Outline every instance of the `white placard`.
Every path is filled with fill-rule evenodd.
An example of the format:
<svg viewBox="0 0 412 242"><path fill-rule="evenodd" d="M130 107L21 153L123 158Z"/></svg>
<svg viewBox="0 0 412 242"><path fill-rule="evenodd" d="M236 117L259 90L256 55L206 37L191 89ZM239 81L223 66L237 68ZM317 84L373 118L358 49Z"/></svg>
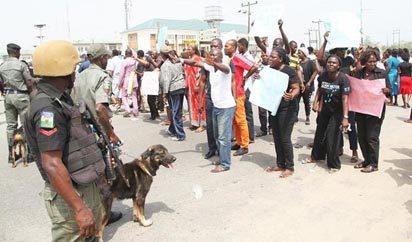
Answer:
<svg viewBox="0 0 412 242"><path fill-rule="evenodd" d="M250 99L249 97L250 102L254 104L267 110L272 112L272 115L275 115L277 111L285 91L287 89L289 81L289 76L284 73L269 67L265 67L259 72L260 79L255 80L251 92Z"/></svg>
<svg viewBox="0 0 412 242"><path fill-rule="evenodd" d="M159 93L159 71L153 71L151 72L144 72L142 79L141 86L141 93L144 95L158 95Z"/></svg>
<svg viewBox="0 0 412 242"><path fill-rule="evenodd" d="M277 36L279 32L275 32L278 26L278 20L281 19L284 11L284 6L276 4L266 4L264 5L258 5L258 6L254 15L254 20L252 20L253 25L250 31L249 36L261 36L259 37L268 36Z"/></svg>
<svg viewBox="0 0 412 242"><path fill-rule="evenodd" d="M360 20L359 16L354 13L348 12L336 12L329 15L329 17L324 20L324 26L326 31L330 31L328 42L328 48L332 49L335 48L358 47L360 43L361 37L361 29Z"/></svg>

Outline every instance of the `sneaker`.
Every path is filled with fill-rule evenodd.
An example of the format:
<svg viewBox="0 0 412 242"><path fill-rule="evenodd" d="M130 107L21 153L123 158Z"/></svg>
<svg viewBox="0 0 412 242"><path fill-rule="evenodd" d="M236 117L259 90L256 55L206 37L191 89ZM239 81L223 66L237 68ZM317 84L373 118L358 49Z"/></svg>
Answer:
<svg viewBox="0 0 412 242"><path fill-rule="evenodd" d="M170 137L174 137L177 135L173 133L167 129L166 128L166 132Z"/></svg>
<svg viewBox="0 0 412 242"><path fill-rule="evenodd" d="M236 156L240 156L248 153L248 148L241 148L237 150L233 155Z"/></svg>
<svg viewBox="0 0 412 242"><path fill-rule="evenodd" d="M339 171L341 169L333 168L329 168L329 171L328 172L332 174L333 173L335 173Z"/></svg>
<svg viewBox="0 0 412 242"><path fill-rule="evenodd" d="M181 138L176 137L172 137L171 140L174 141L183 141L186 139L183 137L179 137Z"/></svg>

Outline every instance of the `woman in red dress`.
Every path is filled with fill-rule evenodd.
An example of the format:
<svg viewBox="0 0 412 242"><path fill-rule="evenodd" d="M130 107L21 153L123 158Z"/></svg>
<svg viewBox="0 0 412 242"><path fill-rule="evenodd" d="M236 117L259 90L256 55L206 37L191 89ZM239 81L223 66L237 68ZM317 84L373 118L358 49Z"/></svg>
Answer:
<svg viewBox="0 0 412 242"><path fill-rule="evenodd" d="M401 53L401 57L403 61L399 66L398 69L398 73L400 76L400 88L399 93L402 94L403 106L405 109L410 107L409 102L411 97L412 91L412 65L409 61L410 57L409 51L408 51Z"/></svg>
<svg viewBox="0 0 412 242"><path fill-rule="evenodd" d="M199 111L198 88L199 82L198 84L199 71L200 71L199 67L187 65L185 65L186 82L188 86L188 98L190 103L191 115L190 121L191 125L190 130L196 130L196 132L201 132L205 130L206 114L204 109L200 110ZM197 62L202 61L200 55L197 45L189 45L188 49L188 53L191 59ZM203 103L202 107L206 106L205 105L205 96L204 95L201 101Z"/></svg>

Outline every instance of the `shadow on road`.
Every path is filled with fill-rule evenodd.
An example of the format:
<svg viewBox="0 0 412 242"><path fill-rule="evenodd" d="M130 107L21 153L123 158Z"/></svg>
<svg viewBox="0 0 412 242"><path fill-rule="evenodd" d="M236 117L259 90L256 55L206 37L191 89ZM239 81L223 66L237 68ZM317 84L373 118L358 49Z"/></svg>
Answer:
<svg viewBox="0 0 412 242"><path fill-rule="evenodd" d="M392 150L397 151L397 152L405 155L411 158L412 158L412 149L406 148L392 148Z"/></svg>
<svg viewBox="0 0 412 242"><path fill-rule="evenodd" d="M255 152L253 153L249 153L241 157L240 161L244 161L249 162L256 164L262 168L263 169L267 168L268 166L272 166L274 165L275 157L264 153L259 152Z"/></svg>
<svg viewBox="0 0 412 242"><path fill-rule="evenodd" d="M119 211L123 213L123 215L122 219L108 226L104 233L103 237L104 241L109 241L111 240L118 229L120 227L124 224L132 220L132 218L133 208L118 202L117 202L114 207L113 211ZM145 215L146 219L150 219L153 215L154 214L162 212L170 213L174 213L176 211L169 207L163 202L154 202L150 203L147 203L145 207ZM141 226L138 222L134 223L135 226Z"/></svg>
<svg viewBox="0 0 412 242"><path fill-rule="evenodd" d="M409 212L411 215L412 213L412 200L410 200L404 203L404 204L406 208Z"/></svg>
<svg viewBox="0 0 412 242"><path fill-rule="evenodd" d="M385 162L389 162L393 164L395 168L391 167L385 171L387 173L396 181L398 186L408 185L412 185L412 159L396 159L392 160L385 160Z"/></svg>

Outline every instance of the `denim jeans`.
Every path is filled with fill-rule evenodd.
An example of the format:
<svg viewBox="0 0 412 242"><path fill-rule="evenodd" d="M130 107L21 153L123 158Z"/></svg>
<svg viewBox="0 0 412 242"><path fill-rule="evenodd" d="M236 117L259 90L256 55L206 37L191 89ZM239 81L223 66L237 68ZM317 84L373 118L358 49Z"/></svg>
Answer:
<svg viewBox="0 0 412 242"><path fill-rule="evenodd" d="M183 93L181 94L169 95L169 103L171 110L172 117L170 122L169 131L174 134L176 134L177 139L178 138L185 138L186 136L183 127L182 111L183 107L183 101L184 95Z"/></svg>
<svg viewBox="0 0 412 242"><path fill-rule="evenodd" d="M209 152L213 153L217 151L217 144L214 136L213 117L213 110L214 108L213 103L210 96L206 96L206 126L207 136L208 148L208 152Z"/></svg>
<svg viewBox="0 0 412 242"><path fill-rule="evenodd" d="M235 106L228 108L220 108L214 107L213 112L213 121L214 137L215 137L219 153L219 157L221 165L224 169L229 169L231 164L231 153L230 155L231 147L231 143L232 123L236 107Z"/></svg>

